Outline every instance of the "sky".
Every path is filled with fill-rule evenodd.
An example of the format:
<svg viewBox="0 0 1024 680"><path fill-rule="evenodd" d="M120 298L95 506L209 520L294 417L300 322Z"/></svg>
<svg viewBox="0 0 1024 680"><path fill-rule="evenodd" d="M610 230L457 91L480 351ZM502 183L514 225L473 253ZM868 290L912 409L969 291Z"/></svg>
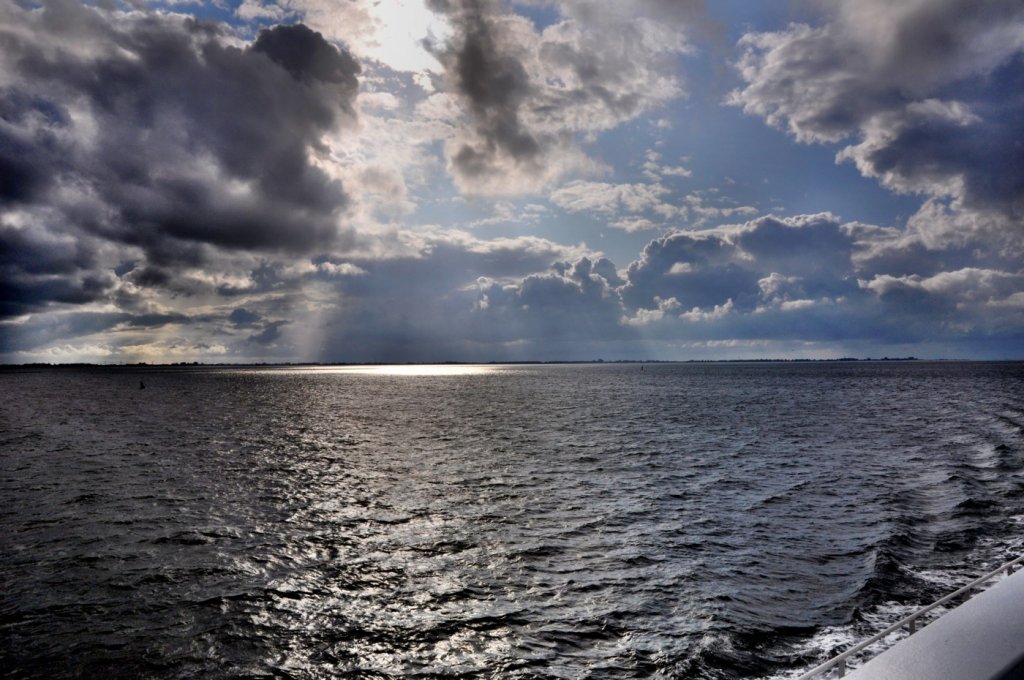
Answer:
<svg viewBox="0 0 1024 680"><path fill-rule="evenodd" d="M178 0L158 2L0 0L0 362L400 362L883 357L1024 359L1024 5L1018 0L798 0L769 2L674 0Z"/></svg>

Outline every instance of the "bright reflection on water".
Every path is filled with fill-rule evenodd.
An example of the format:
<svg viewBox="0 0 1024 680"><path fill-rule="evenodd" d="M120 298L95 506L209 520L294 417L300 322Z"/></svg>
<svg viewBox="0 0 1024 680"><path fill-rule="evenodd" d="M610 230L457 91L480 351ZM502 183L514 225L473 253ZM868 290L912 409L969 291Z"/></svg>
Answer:
<svg viewBox="0 0 1024 680"><path fill-rule="evenodd" d="M1020 551L1024 497L1024 364L915 364L664 365L366 366L235 369L23 369L0 372L0 432L0 652L5 678L462 678L565 679L794 677L847 643L871 635L906 609L935 599Z"/></svg>
<svg viewBox="0 0 1024 680"><path fill-rule="evenodd" d="M289 368L273 368L268 371L276 373L296 373L314 375L340 374L361 375L392 376L425 376L434 377L482 375L493 371L498 367L491 365L438 364L434 365L371 365L339 366L308 366Z"/></svg>
<svg viewBox="0 0 1024 680"><path fill-rule="evenodd" d="M479 375L493 371L494 366L470 365L382 365L378 366L364 366L336 367L332 370L339 372L369 375L404 376L456 376Z"/></svg>

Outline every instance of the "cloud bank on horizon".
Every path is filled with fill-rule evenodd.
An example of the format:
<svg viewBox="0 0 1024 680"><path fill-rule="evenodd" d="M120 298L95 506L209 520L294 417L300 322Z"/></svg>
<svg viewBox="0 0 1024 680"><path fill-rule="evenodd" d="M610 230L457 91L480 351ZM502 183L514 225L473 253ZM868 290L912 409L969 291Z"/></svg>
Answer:
<svg viewBox="0 0 1024 680"><path fill-rule="evenodd" d="M279 361L361 362L883 356L1024 358L1024 6L1015 0L910 0L739 8L690 0L607 3L590 0L251 0L209 3L0 0L0 362Z"/></svg>

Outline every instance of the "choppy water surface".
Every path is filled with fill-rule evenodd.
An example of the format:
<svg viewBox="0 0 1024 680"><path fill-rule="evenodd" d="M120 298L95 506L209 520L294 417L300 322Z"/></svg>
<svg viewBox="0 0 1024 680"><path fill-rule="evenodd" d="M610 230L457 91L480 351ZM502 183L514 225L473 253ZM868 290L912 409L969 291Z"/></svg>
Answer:
<svg viewBox="0 0 1024 680"><path fill-rule="evenodd" d="M8 677L362 677L717 678L788 677L1020 550L1024 497L1024 364L900 363L804 364L499 366L448 373L333 370L8 370L0 373L0 577L1 665Z"/></svg>

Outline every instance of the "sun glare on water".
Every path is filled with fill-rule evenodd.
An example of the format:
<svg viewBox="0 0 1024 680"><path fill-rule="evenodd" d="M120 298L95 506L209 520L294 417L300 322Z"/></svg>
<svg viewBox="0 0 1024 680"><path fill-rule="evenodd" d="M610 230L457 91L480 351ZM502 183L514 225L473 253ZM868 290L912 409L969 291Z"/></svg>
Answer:
<svg viewBox="0 0 1024 680"><path fill-rule="evenodd" d="M492 366L468 365L375 365L373 366L354 366L320 367L311 370L315 372L345 373L365 375L398 376L459 376L484 374L493 370Z"/></svg>

